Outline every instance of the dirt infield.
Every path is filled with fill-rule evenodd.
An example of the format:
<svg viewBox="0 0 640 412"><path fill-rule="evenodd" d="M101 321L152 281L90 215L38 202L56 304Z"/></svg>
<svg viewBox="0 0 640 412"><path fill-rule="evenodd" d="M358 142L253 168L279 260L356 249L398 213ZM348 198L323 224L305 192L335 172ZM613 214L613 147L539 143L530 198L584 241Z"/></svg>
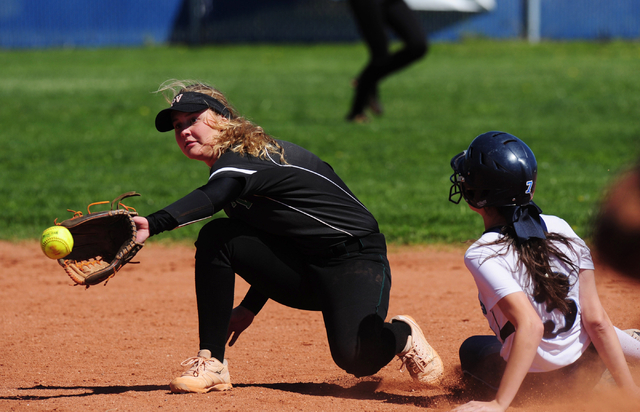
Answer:
<svg viewBox="0 0 640 412"><path fill-rule="evenodd" d="M2 328L0 368L0 411L211 411L379 411L446 410L483 394L463 384L456 350L467 335L491 333L478 305L474 283L462 262L464 247L392 248L390 255L393 283L389 315L409 314L416 318L445 363L445 380L440 388L424 388L413 383L406 372L401 373L395 360L374 376L358 379L344 373L331 360L320 314L289 309L270 301L251 326L227 353L234 390L220 393L172 395L167 383L184 369L179 363L198 351L197 324L193 278L193 247L150 244L138 254L139 265L129 265L105 286L74 287L56 262L45 258L37 243L0 243L0 316ZM612 389L603 389L579 396L565 394L551 398L519 398L510 411L634 411L639 408ZM598 285L602 301L614 323L624 329L640 326L639 283L598 267ZM246 291L247 285L238 277L236 296L237 303ZM634 370L637 383L640 375Z"/></svg>

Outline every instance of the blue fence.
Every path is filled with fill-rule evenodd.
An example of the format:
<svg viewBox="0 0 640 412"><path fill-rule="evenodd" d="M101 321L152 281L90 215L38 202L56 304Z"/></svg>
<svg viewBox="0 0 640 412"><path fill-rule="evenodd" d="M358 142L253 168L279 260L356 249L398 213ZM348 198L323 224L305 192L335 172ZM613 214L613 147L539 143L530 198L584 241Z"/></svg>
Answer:
<svg viewBox="0 0 640 412"><path fill-rule="evenodd" d="M137 46L148 44L180 43L197 44L247 42L326 42L357 41L359 37L345 1L325 0L238 0L223 2L216 0L82 0L1 0L0 5L0 48L11 48ZM539 0L541 16L539 30L542 39L565 40L640 39L640 0ZM465 36L480 36L501 39L523 37L526 32L527 0L496 0L496 8L483 14L421 11L419 15L431 40L455 40Z"/></svg>

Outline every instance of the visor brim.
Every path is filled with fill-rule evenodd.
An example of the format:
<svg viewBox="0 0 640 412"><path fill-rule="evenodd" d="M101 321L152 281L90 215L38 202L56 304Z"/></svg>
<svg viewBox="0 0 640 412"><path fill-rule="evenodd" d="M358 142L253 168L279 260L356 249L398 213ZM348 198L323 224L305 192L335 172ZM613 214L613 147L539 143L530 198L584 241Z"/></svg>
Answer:
<svg viewBox="0 0 640 412"><path fill-rule="evenodd" d="M188 113L192 113L201 111L210 108L206 104L194 103L189 103L185 104L177 104L171 107L162 110L158 113L156 117L155 122L156 129L160 132L167 132L174 129L172 116L172 112L175 111Z"/></svg>

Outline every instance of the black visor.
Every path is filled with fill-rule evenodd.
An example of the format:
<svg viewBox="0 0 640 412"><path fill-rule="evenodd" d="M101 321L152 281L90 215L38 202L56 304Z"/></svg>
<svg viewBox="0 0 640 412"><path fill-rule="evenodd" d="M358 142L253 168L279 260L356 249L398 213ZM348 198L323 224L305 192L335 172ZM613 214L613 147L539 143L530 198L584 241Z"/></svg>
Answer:
<svg viewBox="0 0 640 412"><path fill-rule="evenodd" d="M231 117L229 110L218 100L206 94L194 92L185 92L175 96L170 107L159 112L155 120L155 124L158 131L162 132L166 132L174 129L173 123L171 115L172 111L176 111L188 113L198 112L209 108L222 115L228 118Z"/></svg>

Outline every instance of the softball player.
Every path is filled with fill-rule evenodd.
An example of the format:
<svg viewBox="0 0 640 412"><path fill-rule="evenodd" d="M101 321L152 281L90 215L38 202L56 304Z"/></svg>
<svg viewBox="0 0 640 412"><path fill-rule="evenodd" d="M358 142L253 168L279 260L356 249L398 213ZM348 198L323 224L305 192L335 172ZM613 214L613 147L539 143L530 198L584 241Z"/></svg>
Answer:
<svg viewBox="0 0 640 412"><path fill-rule="evenodd" d="M326 162L299 146L269 137L260 127L237 115L222 94L209 86L196 83L187 85L179 82L160 89L166 91L179 89L169 108L163 110L156 116L156 128L161 132L174 130L177 143L188 158L205 162L210 168L208 182L176 202L144 218L136 218L140 241L159 233L211 217L223 209L229 218L214 219L203 227L197 239L195 276L200 344L198 355L182 363L191 368L170 383L172 392L204 392L231 388L228 368L224 358L226 341L231 346L252 322L269 298L289 307L322 312L332 357L338 366L357 377L374 374L398 355L414 379L428 383L437 383L443 372L442 361L426 340L420 328L410 316L400 315L386 323L391 277L384 236L379 232L376 220ZM245 279L251 286L240 305L233 309L235 274Z"/></svg>
<svg viewBox="0 0 640 412"><path fill-rule="evenodd" d="M354 82L356 87L351 108L346 120L356 122L364 122L368 120L365 109L369 108L376 114L382 114L383 109L378 99L378 83L387 76L410 65L424 56L428 51L427 38L421 27L418 19L414 13L403 0L349 0L350 8L369 51L370 60ZM391 28L405 45L400 50L390 53L387 28Z"/></svg>
<svg viewBox="0 0 640 412"><path fill-rule="evenodd" d="M537 165L534 155L527 145L515 136L501 132L488 132L475 138L467 149L452 159L453 176L449 199L457 205L462 197L484 220L485 232L466 252L464 262L476 281L481 308L495 336L472 336L459 348L462 371L498 391L493 402L473 402L457 407L455 411L506 410L522 385L535 385L542 382L551 387L558 383L565 390L573 385L597 384L606 366L619 386L634 396L640 397L640 390L633 381L625 357L636 362L640 359L640 338L635 330L623 331L613 327L599 300L595 282L594 268L589 249L565 221L555 216L543 215L539 207L532 201L536 185Z"/></svg>

